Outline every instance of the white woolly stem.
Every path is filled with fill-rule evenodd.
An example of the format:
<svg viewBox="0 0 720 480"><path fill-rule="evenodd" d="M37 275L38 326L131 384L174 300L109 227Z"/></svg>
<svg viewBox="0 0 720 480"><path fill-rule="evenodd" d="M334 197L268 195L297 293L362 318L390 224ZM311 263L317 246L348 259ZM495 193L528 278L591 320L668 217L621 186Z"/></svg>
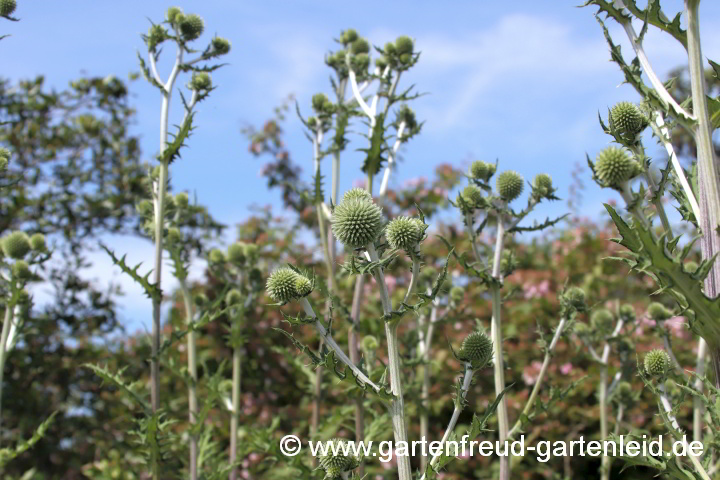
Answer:
<svg viewBox="0 0 720 480"><path fill-rule="evenodd" d="M701 378L705 375L705 360L707 353L707 344L703 338L701 337L698 342L698 350L696 360L696 365L695 372L698 377L694 383L694 387L698 392L702 392L704 388L704 384ZM699 398L694 398L693 409L693 441L702 441L703 433L703 420L704 406L702 400Z"/></svg>
<svg viewBox="0 0 720 480"><path fill-rule="evenodd" d="M380 186L379 195L384 198L386 192L389 184L389 179L395 165L395 158L398 150L402 142L402 137L407 124L403 120L398 127L398 130L396 140L392 148L392 153L388 156L388 160Z"/></svg>

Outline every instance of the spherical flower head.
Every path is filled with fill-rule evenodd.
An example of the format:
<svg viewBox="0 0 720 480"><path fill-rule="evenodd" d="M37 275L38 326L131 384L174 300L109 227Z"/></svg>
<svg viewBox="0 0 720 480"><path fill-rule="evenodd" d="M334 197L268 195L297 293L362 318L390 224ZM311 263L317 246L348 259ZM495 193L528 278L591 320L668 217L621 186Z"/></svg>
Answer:
<svg viewBox="0 0 720 480"><path fill-rule="evenodd" d="M470 362L474 365L486 365L492 356L493 348L492 341L486 333L479 331L475 331L468 335L463 341L458 357L459 358L464 361Z"/></svg>
<svg viewBox="0 0 720 480"><path fill-rule="evenodd" d="M516 199L522 194L524 187L524 179L520 174L514 171L505 171L498 176L496 182L496 188L498 193L503 200L510 202Z"/></svg>
<svg viewBox="0 0 720 480"><path fill-rule="evenodd" d="M225 263L226 259L225 255L223 251L219 249L212 249L209 253L208 258L211 264L221 264Z"/></svg>
<svg viewBox="0 0 720 480"><path fill-rule="evenodd" d="M656 349L651 351L645 356L644 365L647 374L653 377L659 378L664 377L667 373L671 362L669 355L664 350Z"/></svg>
<svg viewBox="0 0 720 480"><path fill-rule="evenodd" d="M391 248L396 249L401 249L409 252L414 250L421 238L422 232L415 220L409 217L401 216L390 221L386 227L385 234L387 241Z"/></svg>
<svg viewBox="0 0 720 480"><path fill-rule="evenodd" d="M625 406L633 405L632 404L635 400L633 392L632 387L629 382L625 381L621 381L617 386L613 394L613 398L616 402Z"/></svg>
<svg viewBox="0 0 720 480"><path fill-rule="evenodd" d="M636 105L630 102L624 101L615 105L610 112L610 123L612 128L626 140L630 141L634 141L639 134L647 127L647 119Z"/></svg>
<svg viewBox="0 0 720 480"><path fill-rule="evenodd" d="M361 53L356 55L352 59L352 68L357 74L366 73L369 67L370 63L370 56L366 53Z"/></svg>
<svg viewBox="0 0 720 480"><path fill-rule="evenodd" d="M352 42L350 48L351 53L355 55L363 54L367 54L370 50L370 46L367 40L363 38L358 38Z"/></svg>
<svg viewBox="0 0 720 480"><path fill-rule="evenodd" d="M382 230L383 222L382 210L377 205L370 201L359 199L348 199L341 202L335 208L332 215L332 231L334 235L343 245L355 248L365 247L376 239Z"/></svg>
<svg viewBox="0 0 720 480"><path fill-rule="evenodd" d="M266 285L266 291L271 298L277 302L285 303L290 301L297 297L296 283L299 276L295 271L287 267L281 267L272 273L268 279Z"/></svg>
<svg viewBox="0 0 720 480"><path fill-rule="evenodd" d="M624 149L613 147L609 147L599 152L594 166L596 175L601 182L610 187L616 187L628 180L636 173L636 168L633 161Z"/></svg>
<svg viewBox="0 0 720 480"><path fill-rule="evenodd" d="M6 256L15 259L22 259L30 251L31 247L28 236L23 232L18 231L8 234L2 241L2 248Z"/></svg>
<svg viewBox="0 0 720 480"><path fill-rule="evenodd" d="M318 93L313 95L311 103L312 103L312 108L317 112L323 112L325 109L327 104L331 103L327 96L323 93Z"/></svg>
<svg viewBox="0 0 720 480"><path fill-rule="evenodd" d="M227 253L227 257L230 262L236 265L240 265L244 264L246 259L245 255L245 251L246 245L241 242L236 242L228 247Z"/></svg>
<svg viewBox="0 0 720 480"><path fill-rule="evenodd" d="M376 350L379 346L379 342L378 342L377 338L371 335L369 335L362 338L362 349L367 352Z"/></svg>
<svg viewBox="0 0 720 480"><path fill-rule="evenodd" d="M22 280L27 280L32 276L28 263L23 260L18 260L14 262L12 268L12 272L15 279Z"/></svg>
<svg viewBox="0 0 720 480"><path fill-rule="evenodd" d="M488 165L485 161L473 161L470 166L469 171L469 176L474 179L479 180L486 181L488 178L489 168L488 170Z"/></svg>
<svg viewBox="0 0 720 480"><path fill-rule="evenodd" d="M636 315L635 310L633 306L628 304L625 304L620 307L619 311L619 315L622 320L626 323L633 323L636 319Z"/></svg>
<svg viewBox="0 0 720 480"><path fill-rule="evenodd" d="M42 252L46 250L46 241L45 236L41 233L36 233L29 237L29 242L32 250L36 252Z"/></svg>
<svg viewBox="0 0 720 480"><path fill-rule="evenodd" d="M386 70L384 69L389 65L388 61L386 57L382 56L375 59L375 63L376 67L382 71Z"/></svg>
<svg viewBox="0 0 720 480"><path fill-rule="evenodd" d="M181 243L183 238L181 231L178 228L172 227L167 230L167 241L169 245L177 245Z"/></svg>
<svg viewBox="0 0 720 480"><path fill-rule="evenodd" d="M569 288L564 292L563 296L565 301L569 306L578 311L584 311L586 304L586 295L583 289L574 286Z"/></svg>
<svg viewBox="0 0 720 480"><path fill-rule="evenodd" d="M400 108L397 113L397 122L405 122L407 129L413 129L417 124L416 116L413 110L407 105L403 104Z"/></svg>
<svg viewBox="0 0 720 480"><path fill-rule="evenodd" d="M1 147L0 148L0 159L4 159L9 161L9 160L11 156L11 152L7 148Z"/></svg>
<svg viewBox="0 0 720 480"><path fill-rule="evenodd" d="M168 34L165 28L161 25L151 25L147 35L147 39L148 45L150 49L154 49L157 45L163 42L168 38Z"/></svg>
<svg viewBox="0 0 720 480"><path fill-rule="evenodd" d="M342 202L350 200L355 199L372 202L372 195L366 189L362 188L357 188L357 187L349 190L345 192L342 198Z"/></svg>
<svg viewBox="0 0 720 480"><path fill-rule="evenodd" d="M482 203L483 199L482 191L477 186L473 185L469 185L463 189L462 193L462 197L464 201L472 207L476 207Z"/></svg>
<svg viewBox="0 0 720 480"><path fill-rule="evenodd" d="M9 162L8 158L0 156L0 173L4 173L7 170Z"/></svg>
<svg viewBox="0 0 720 480"><path fill-rule="evenodd" d="M174 199L175 205L179 208L183 209L188 207L189 203L189 197L187 193L183 192L179 192L179 193L175 195Z"/></svg>
<svg viewBox="0 0 720 480"><path fill-rule="evenodd" d="M173 24L177 24L179 19L183 16L183 10L179 7L173 6L168 9L166 13L166 19L169 23Z"/></svg>
<svg viewBox="0 0 720 480"><path fill-rule="evenodd" d="M533 181L533 188L534 192L541 197L545 197L549 195L553 192L553 187L552 180L551 176L547 174L542 173L537 175L536 175Z"/></svg>
<svg viewBox="0 0 720 480"><path fill-rule="evenodd" d="M29 306L31 299L31 297L28 291L23 289L23 290L18 291L17 296L17 304L24 306Z"/></svg>
<svg viewBox="0 0 720 480"><path fill-rule="evenodd" d="M0 0L0 16L9 17L16 9L17 5L15 0Z"/></svg>
<svg viewBox="0 0 720 480"><path fill-rule="evenodd" d="M203 293L198 293L193 297L193 301L195 305L201 307L208 304L209 300L207 296Z"/></svg>
<svg viewBox="0 0 720 480"><path fill-rule="evenodd" d="M346 443L344 439L335 438L326 442L327 447L326 454L318 454L318 462L320 466L326 473L326 478L333 479L339 478L345 473L357 467L358 461L354 456L345 456L342 451L350 451L349 447L342 448ZM333 454L334 451L339 453Z"/></svg>
<svg viewBox="0 0 720 480"><path fill-rule="evenodd" d="M412 55L408 53L404 53L406 54L401 54L399 57L400 63L404 65L408 65L411 63L412 59Z"/></svg>
<svg viewBox="0 0 720 480"><path fill-rule="evenodd" d="M259 247L255 244L250 243L245 245L244 250L244 254L247 261L252 264L257 260L259 252Z"/></svg>
<svg viewBox="0 0 720 480"><path fill-rule="evenodd" d="M205 91L209 90L212 86L212 80L210 74L206 72L194 72L190 84L190 89L197 91Z"/></svg>
<svg viewBox="0 0 720 480"><path fill-rule="evenodd" d="M342 32L341 37L341 42L346 45L351 44L357 40L358 38L358 34L356 30L354 29L349 29Z"/></svg>
<svg viewBox="0 0 720 480"><path fill-rule="evenodd" d="M604 333L608 333L612 331L614 323L614 317L611 311L605 308L594 311L591 317L591 324L594 329L599 332Z"/></svg>
<svg viewBox="0 0 720 480"><path fill-rule="evenodd" d="M295 287L296 293L298 297L304 297L308 295L312 292L313 288L313 284L312 284L311 280L304 276L298 274L295 283Z"/></svg>
<svg viewBox="0 0 720 480"><path fill-rule="evenodd" d="M231 48L231 43L228 39L220 37L215 37L211 40L211 44L214 52L219 55L224 55L230 52Z"/></svg>
<svg viewBox="0 0 720 480"><path fill-rule="evenodd" d="M464 288L463 288L459 286L456 286L452 287L449 293L450 298L453 302L458 303L462 302L464 298L465 292Z"/></svg>
<svg viewBox="0 0 720 480"><path fill-rule="evenodd" d="M648 307L647 312L648 316L652 319L656 321L663 321L668 319L672 317L672 312L669 310L662 304L658 302L652 302Z"/></svg>
<svg viewBox="0 0 720 480"><path fill-rule="evenodd" d="M396 38L395 43L395 50L397 54L401 56L405 54L411 55L413 53L414 45L413 40L407 36L403 35Z"/></svg>
<svg viewBox="0 0 720 480"><path fill-rule="evenodd" d="M386 56L390 56L395 54L397 53L396 51L395 44L391 42L387 42L384 47L383 50Z"/></svg>
<svg viewBox="0 0 720 480"><path fill-rule="evenodd" d="M229 306L242 304L243 300L243 295L238 289L234 288L229 290L225 297L225 303Z"/></svg>
<svg viewBox="0 0 720 480"><path fill-rule="evenodd" d="M199 16L195 14L187 14L180 20L179 27L180 31L186 40L194 40L201 36L205 27L203 19Z"/></svg>
<svg viewBox="0 0 720 480"><path fill-rule="evenodd" d="M578 322L574 324L573 331L579 338L586 338L590 337L591 333L591 331L588 325L584 323Z"/></svg>

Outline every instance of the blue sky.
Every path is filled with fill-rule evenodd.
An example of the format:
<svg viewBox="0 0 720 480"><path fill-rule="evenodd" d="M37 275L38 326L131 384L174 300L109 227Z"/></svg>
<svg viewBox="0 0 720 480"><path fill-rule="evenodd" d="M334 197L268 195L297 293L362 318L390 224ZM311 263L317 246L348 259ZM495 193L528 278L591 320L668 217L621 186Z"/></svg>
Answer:
<svg viewBox="0 0 720 480"><path fill-rule="evenodd" d="M304 112L309 112L310 97L317 92L330 93L329 70L323 63L323 55L337 46L331 39L350 26L379 46L403 33L414 38L422 55L419 64L404 77L400 87L416 84L418 91L429 93L412 103L419 119L426 122L423 133L402 149L403 159L390 185L397 185L416 176L431 177L435 165L443 161L465 166L471 159L500 160L500 169L514 169L529 178L542 171L551 174L561 196L566 197L575 162L584 162L585 151L592 156L609 142L597 124L597 113L620 100L638 100L633 89L623 84L619 69L609 61L608 49L590 8L575 8L576 1L452 2L402 1L388 2L250 1L178 2L185 11L199 14L206 20L206 33L197 43L202 46L215 34L229 38L234 46L225 66L212 76L217 89L198 109L198 127L181 159L172 166L173 189L193 191L219 220L231 226L249 215L249 205L281 205L276 192L267 192L258 173L263 163L252 158L240 130L245 124L260 125L289 94L294 94ZM95 0L60 2L18 0L19 23L1 22L2 32L13 35L0 44L4 75L16 80L45 74L47 83L60 89L80 75L114 75L123 78L138 70L136 52L145 50L139 34L146 32L150 20L161 21L169 4L155 0L114 2ZM157 153L160 94L142 80L131 83L133 104L139 112L133 130L140 135L146 159ZM139 329L149 325L149 302L98 253L91 274L100 280L120 282L127 292L124 313L129 325ZM683 62L684 51L668 37L651 30L646 38L646 50L660 77ZM720 32L715 27L720 19L720 2L705 0L701 5L701 28L705 57L720 59ZM297 119L291 114L284 126L289 150L309 176L312 152ZM138 239L115 239L113 243L133 261L151 263L151 246ZM595 217L612 193L592 186L586 169L583 210ZM342 160L341 191L349 187L360 175L361 156L352 152ZM630 61L631 50L621 30L609 21L613 35ZM564 214L564 201L542 209L540 216ZM664 10L673 13L682 8L682 1L662 1ZM648 141L649 153L661 156L660 148ZM175 102L171 115L177 124L180 105ZM170 66L161 61L161 75L166 76ZM198 279L203 266L198 263L193 272ZM363 146L357 137L349 150Z"/></svg>

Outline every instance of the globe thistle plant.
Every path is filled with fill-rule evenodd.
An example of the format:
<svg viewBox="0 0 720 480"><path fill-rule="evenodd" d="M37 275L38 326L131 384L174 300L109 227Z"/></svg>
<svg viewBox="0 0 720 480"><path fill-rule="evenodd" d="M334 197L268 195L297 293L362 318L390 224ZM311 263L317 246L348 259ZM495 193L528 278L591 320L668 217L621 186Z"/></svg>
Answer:
<svg viewBox="0 0 720 480"><path fill-rule="evenodd" d="M669 355L663 350L655 349L646 354L644 361L644 366L645 370L649 376L660 379L665 377L669 370L671 362Z"/></svg>
<svg viewBox="0 0 720 480"><path fill-rule="evenodd" d="M475 331L470 334L463 340L461 349L458 354L458 358L464 361L469 362L476 368L481 368L486 365L492 357L493 348L492 341L486 333L481 331Z"/></svg>
<svg viewBox="0 0 720 480"><path fill-rule="evenodd" d="M293 270L287 267L283 267L274 271L268 278L266 286L266 291L271 298L277 302L286 303L298 297L297 286L297 282L299 275Z"/></svg>
<svg viewBox="0 0 720 480"><path fill-rule="evenodd" d="M608 147L600 152L597 156L594 166L595 175L602 184L602 185L614 188L620 188L624 182L628 181L639 173L639 166L631 158L625 150L614 147Z"/></svg>
<svg viewBox="0 0 720 480"><path fill-rule="evenodd" d="M496 182L496 188L498 193L503 200L510 202L514 200L520 196L524 189L524 181L521 175L514 171L505 171L498 175Z"/></svg>
<svg viewBox="0 0 720 480"><path fill-rule="evenodd" d="M16 0L0 0L0 16L8 18L14 13L17 7Z"/></svg>
<svg viewBox="0 0 720 480"><path fill-rule="evenodd" d="M419 224L418 219L403 216L394 219L387 224L385 231L385 236L391 248L404 250L409 253L413 253L419 242L422 238L423 230Z"/></svg>
<svg viewBox="0 0 720 480"><path fill-rule="evenodd" d="M672 317L672 312L669 310L662 304L658 302L653 302L648 306L647 313L648 317L655 321L660 322L666 320Z"/></svg>
<svg viewBox="0 0 720 480"><path fill-rule="evenodd" d="M180 31L186 40L194 40L200 37L204 31L205 27L203 19L199 16L195 14L189 14L183 16L178 25Z"/></svg>
<svg viewBox="0 0 720 480"><path fill-rule="evenodd" d="M11 233L2 239L2 249L6 256L18 260L23 258L31 251L31 244L28 236L23 232L16 231Z"/></svg>
<svg viewBox="0 0 720 480"><path fill-rule="evenodd" d="M638 136L648 125L648 120L639 108L631 102L623 101L615 105L610 111L609 119L610 129L615 131L622 139L630 144L634 144Z"/></svg>
<svg viewBox="0 0 720 480"><path fill-rule="evenodd" d="M357 458L351 455L344 454L349 450L347 443L344 439L335 438L325 443L327 450L318 456L320 466L325 472L325 479L339 479L358 466L359 462Z"/></svg>
<svg viewBox="0 0 720 480"><path fill-rule="evenodd" d="M383 225L382 209L371 201L359 199L350 199L341 201L335 208L332 214L332 229L334 236L344 245L353 248L365 247L376 240L380 233Z"/></svg>

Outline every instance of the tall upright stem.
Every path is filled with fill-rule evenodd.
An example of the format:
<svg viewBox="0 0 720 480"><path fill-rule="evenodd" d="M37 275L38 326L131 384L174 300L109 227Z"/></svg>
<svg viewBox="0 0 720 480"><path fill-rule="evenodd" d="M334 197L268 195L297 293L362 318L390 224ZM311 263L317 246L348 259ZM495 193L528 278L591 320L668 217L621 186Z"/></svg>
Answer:
<svg viewBox="0 0 720 480"><path fill-rule="evenodd" d="M717 230L720 225L720 181L719 170L712 140L712 133L706 97L706 90L704 60L701 48L698 13L700 0L685 0L685 12L687 24L688 54L693 110L697 121L696 132L696 139L698 170L699 201L701 212L700 226L703 234L701 241L702 259L710 259L720 251L720 236ZM718 296L720 285L720 266L716 261L705 280L705 294L712 299ZM720 338L705 338L714 359L720 359ZM720 387L720 366L717 360L714 362L716 386ZM707 320L717 322L718 318Z"/></svg>
<svg viewBox="0 0 720 480"><path fill-rule="evenodd" d="M601 437L604 442L607 439L608 433L607 406L607 385L608 367L605 363L602 367L600 378L599 389L600 419ZM601 480L609 480L610 476L610 456L602 456L600 470Z"/></svg>
<svg viewBox="0 0 720 480"><path fill-rule="evenodd" d="M188 404L190 428L193 429L196 423L196 418L198 409L197 396L197 368L196 345L195 332L190 328L194 322L194 314L189 290L185 279L179 279L185 310L186 320L189 330L187 337L188 359L188 371L190 379L188 387ZM190 475L190 480L197 480L197 436L191 432L190 437L190 459L189 463Z"/></svg>
<svg viewBox="0 0 720 480"><path fill-rule="evenodd" d="M233 408L231 420L230 457L230 464L235 463L237 458L237 450L239 415L240 405L241 381L241 347L237 346L233 348L232 374L232 402ZM237 469L233 468L230 475L230 480L237 480Z"/></svg>
<svg viewBox="0 0 720 480"><path fill-rule="evenodd" d="M2 424L2 398L4 374L4 370L6 353L7 341L9 334L11 324L13 320L13 312L9 303L6 303L5 310L5 314L3 323L2 332L0 335L0 427ZM0 428L0 441L2 438L1 434L2 430Z"/></svg>
<svg viewBox="0 0 720 480"><path fill-rule="evenodd" d="M705 372L705 359L707 355L707 344L703 338L699 338L695 372L699 376L694 383L694 386L697 391L702 392L704 387L703 382L701 379ZM695 396L693 407L693 441L702 441L703 433L703 420L704 406L702 400Z"/></svg>

